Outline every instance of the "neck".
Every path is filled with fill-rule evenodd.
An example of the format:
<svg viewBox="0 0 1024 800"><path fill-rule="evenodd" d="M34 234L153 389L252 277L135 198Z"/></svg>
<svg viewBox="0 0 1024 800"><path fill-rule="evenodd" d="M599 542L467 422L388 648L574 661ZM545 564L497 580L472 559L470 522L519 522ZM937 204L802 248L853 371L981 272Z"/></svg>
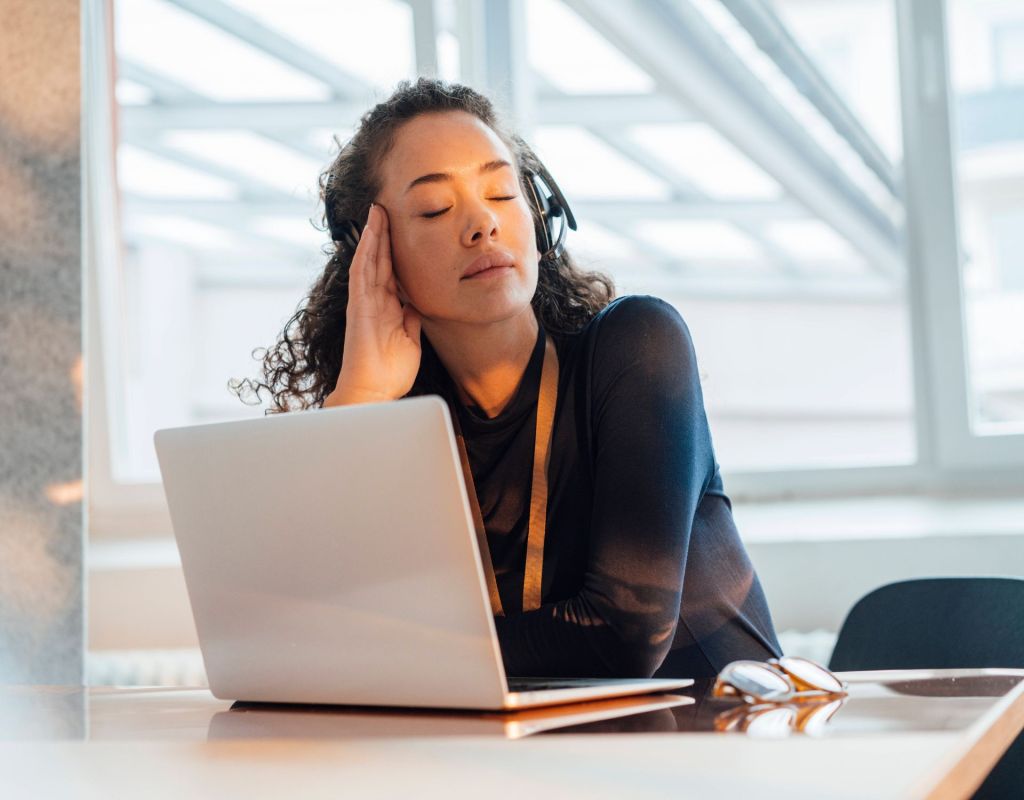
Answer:
<svg viewBox="0 0 1024 800"><path fill-rule="evenodd" d="M450 375L463 402L472 402L483 410L488 417L495 417L504 409L514 394L524 374L537 339L539 326L531 305L523 313L498 323L481 324L423 321L423 329L436 353Z"/></svg>

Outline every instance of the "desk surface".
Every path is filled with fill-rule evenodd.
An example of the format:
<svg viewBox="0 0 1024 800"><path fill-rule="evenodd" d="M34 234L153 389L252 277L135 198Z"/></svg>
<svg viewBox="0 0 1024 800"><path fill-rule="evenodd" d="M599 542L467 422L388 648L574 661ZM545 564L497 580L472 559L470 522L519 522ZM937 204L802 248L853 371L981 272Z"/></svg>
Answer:
<svg viewBox="0 0 1024 800"><path fill-rule="evenodd" d="M793 710L778 708L749 713L738 701L711 697L707 680L679 693L502 714L325 707L235 705L215 699L206 690L158 688L0 687L0 788L16 789L12 796L111 797L144 790L147 797L214 796L273 797L297 792L305 797L378 796L594 797L675 797L898 798L955 798L968 796L1024 725L1024 670L917 670L844 674L851 691L843 704Z"/></svg>

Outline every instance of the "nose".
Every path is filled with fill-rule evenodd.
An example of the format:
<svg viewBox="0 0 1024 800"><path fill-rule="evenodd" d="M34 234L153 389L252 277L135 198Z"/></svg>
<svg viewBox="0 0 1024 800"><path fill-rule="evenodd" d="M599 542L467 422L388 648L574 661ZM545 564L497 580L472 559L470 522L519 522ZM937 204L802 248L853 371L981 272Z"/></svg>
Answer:
<svg viewBox="0 0 1024 800"><path fill-rule="evenodd" d="M499 231L498 215L482 201L477 200L471 202L468 207L465 226L462 237L464 245L471 247L479 243L482 239L495 238Z"/></svg>

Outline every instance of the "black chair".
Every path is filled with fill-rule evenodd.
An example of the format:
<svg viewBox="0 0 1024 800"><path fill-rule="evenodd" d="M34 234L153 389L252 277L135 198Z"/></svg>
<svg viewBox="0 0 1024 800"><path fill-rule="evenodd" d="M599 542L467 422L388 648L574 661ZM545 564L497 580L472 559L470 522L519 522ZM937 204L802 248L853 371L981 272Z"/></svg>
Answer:
<svg viewBox="0 0 1024 800"><path fill-rule="evenodd" d="M920 668L1024 668L1024 579L1001 577L960 577L909 580L886 585L865 595L853 606L842 626L828 666L835 671ZM975 800L987 800L1024 797L1024 733L1016 739L974 795Z"/></svg>

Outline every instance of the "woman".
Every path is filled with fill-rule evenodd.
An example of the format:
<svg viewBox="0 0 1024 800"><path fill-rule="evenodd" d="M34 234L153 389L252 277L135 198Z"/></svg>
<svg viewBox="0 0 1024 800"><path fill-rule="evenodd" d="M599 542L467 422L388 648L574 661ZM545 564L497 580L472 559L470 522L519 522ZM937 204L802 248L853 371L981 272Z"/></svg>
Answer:
<svg viewBox="0 0 1024 800"><path fill-rule="evenodd" d="M501 648L509 675L600 677L691 677L715 675L731 659L776 657L780 652L762 590L736 531L712 449L692 343L685 323L674 308L653 296L616 298L609 278L581 271L549 240L527 177L543 168L523 141L505 131L488 100L467 87L419 78L370 111L321 179L326 221L337 242L321 277L264 360L265 381L255 386L272 392L275 410L386 401L433 392L447 399L468 458L467 486L479 501L478 526ZM543 379L553 411L548 455L537 405Z"/></svg>

